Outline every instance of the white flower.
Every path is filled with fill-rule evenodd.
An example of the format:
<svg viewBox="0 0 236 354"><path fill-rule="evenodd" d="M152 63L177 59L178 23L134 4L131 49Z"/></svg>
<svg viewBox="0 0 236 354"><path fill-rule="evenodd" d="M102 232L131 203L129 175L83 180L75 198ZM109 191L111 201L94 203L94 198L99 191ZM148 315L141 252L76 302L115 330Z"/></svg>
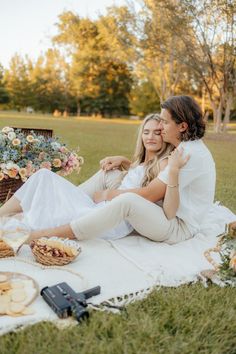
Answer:
<svg viewBox="0 0 236 354"><path fill-rule="evenodd" d="M2 135L1 133L0 138L0 143L4 143L6 139L6 135Z"/></svg>
<svg viewBox="0 0 236 354"><path fill-rule="evenodd" d="M34 142L34 137L32 135L28 135L26 138L27 141L31 143L32 142Z"/></svg>
<svg viewBox="0 0 236 354"><path fill-rule="evenodd" d="M10 161L6 164L5 168L6 166L6 169L12 169L14 165L15 164L11 161Z"/></svg>
<svg viewBox="0 0 236 354"><path fill-rule="evenodd" d="M2 131L2 132L7 134L7 133L15 131L14 130L14 129L10 127L7 126L3 128Z"/></svg>
<svg viewBox="0 0 236 354"><path fill-rule="evenodd" d="M13 132L9 132L8 135L9 140L11 140L11 141L16 138L16 134Z"/></svg>
<svg viewBox="0 0 236 354"><path fill-rule="evenodd" d="M57 142L52 142L51 145L54 150L58 150L61 146L62 145Z"/></svg>
<svg viewBox="0 0 236 354"><path fill-rule="evenodd" d="M10 161L6 164L5 168L8 170L12 169L16 169L19 170L19 166L11 161Z"/></svg>

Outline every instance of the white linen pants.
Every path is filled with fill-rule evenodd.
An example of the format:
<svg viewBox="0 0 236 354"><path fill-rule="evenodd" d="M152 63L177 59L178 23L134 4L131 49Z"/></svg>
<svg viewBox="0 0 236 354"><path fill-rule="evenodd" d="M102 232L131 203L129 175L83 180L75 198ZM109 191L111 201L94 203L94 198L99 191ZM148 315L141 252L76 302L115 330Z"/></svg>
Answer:
<svg viewBox="0 0 236 354"><path fill-rule="evenodd" d="M134 193L127 192L113 199L110 203L99 209L93 211L77 220L73 220L70 225L74 234L79 240L95 238L96 236L117 225L123 220L128 221L138 233L154 241L165 242L169 244L174 244L192 238L192 236L186 224L180 219L176 217L171 220L167 219L161 207L153 203ZM83 184L78 187L91 196L96 191L106 189L117 188L122 180L122 172L117 170L106 173L100 171Z"/></svg>
<svg viewBox="0 0 236 354"><path fill-rule="evenodd" d="M22 187L16 191L15 196L19 201L23 212L23 221L28 229L37 230L48 228L53 228L59 226L68 224L73 220L87 215L93 210L103 207L110 202L102 202L97 204L93 202L92 198L82 190L64 178L46 169L41 169L30 177ZM124 237L134 230L131 225L124 220L121 223L111 230L106 230L104 234L97 235L98 238L111 239L116 239ZM99 173L91 179L91 182L95 179L102 180L99 176L104 174ZM104 176L104 180L107 184L109 182L109 178ZM116 173L112 173L112 178L114 181ZM98 185L99 189L101 189L102 185ZM89 185L94 186L92 183Z"/></svg>

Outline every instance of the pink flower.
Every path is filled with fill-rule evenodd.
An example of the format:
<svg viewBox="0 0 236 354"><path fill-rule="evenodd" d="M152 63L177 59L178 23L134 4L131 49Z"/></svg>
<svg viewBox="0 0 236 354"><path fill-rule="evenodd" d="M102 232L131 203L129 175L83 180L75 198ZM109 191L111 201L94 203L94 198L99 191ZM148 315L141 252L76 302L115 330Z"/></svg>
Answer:
<svg viewBox="0 0 236 354"><path fill-rule="evenodd" d="M27 164L26 169L26 175L29 176L33 173L33 166L31 161L30 160Z"/></svg>
<svg viewBox="0 0 236 354"><path fill-rule="evenodd" d="M42 160L44 159L45 153L44 152L40 152L39 155L39 160L43 161Z"/></svg>
<svg viewBox="0 0 236 354"><path fill-rule="evenodd" d="M15 178L17 176L18 172L18 170L14 168L10 170L7 171L9 172L7 172L9 177L11 178Z"/></svg>
<svg viewBox="0 0 236 354"><path fill-rule="evenodd" d="M53 162L53 166L58 168L61 167L62 164L60 159L54 159Z"/></svg>
<svg viewBox="0 0 236 354"><path fill-rule="evenodd" d="M73 161L69 160L67 164L67 166L72 167L73 167L73 163L74 165Z"/></svg>
<svg viewBox="0 0 236 354"><path fill-rule="evenodd" d="M45 168L51 170L51 163L49 161L46 161L42 162L40 166L41 168Z"/></svg>
<svg viewBox="0 0 236 354"><path fill-rule="evenodd" d="M68 150L65 146L61 146L63 147L60 147L59 151L62 153L64 153L68 152Z"/></svg>
<svg viewBox="0 0 236 354"><path fill-rule="evenodd" d="M16 138L12 140L12 144L15 146L20 145L20 139Z"/></svg>

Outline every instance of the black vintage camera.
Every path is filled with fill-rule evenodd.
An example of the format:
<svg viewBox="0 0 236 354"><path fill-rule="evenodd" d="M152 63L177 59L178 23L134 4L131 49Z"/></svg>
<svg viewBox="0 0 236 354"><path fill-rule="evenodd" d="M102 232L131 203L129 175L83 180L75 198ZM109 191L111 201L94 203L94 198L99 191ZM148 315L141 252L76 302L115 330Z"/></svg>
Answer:
<svg viewBox="0 0 236 354"><path fill-rule="evenodd" d="M41 290L40 294L41 294L43 298L58 316L60 318L66 318L71 315L79 321L89 317L89 313L86 309L87 305L86 299L96 295L100 294L101 288L102 287L98 286L80 293L76 293L66 282L63 282L50 287L45 287Z"/></svg>

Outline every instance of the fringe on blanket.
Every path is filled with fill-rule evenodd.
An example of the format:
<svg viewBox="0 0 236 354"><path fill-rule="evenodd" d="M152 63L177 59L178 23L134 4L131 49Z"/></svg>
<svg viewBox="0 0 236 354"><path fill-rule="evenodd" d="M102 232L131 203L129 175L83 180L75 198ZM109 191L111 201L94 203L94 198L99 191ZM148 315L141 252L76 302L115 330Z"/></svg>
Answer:
<svg viewBox="0 0 236 354"><path fill-rule="evenodd" d="M154 291L158 291L162 288L162 284L161 286L159 278L154 285L150 287L130 294L114 297L110 299L105 301L98 305L95 305L89 302L89 306L94 309L100 311L106 311L114 313L120 313L124 310L126 306L136 301L139 301L145 299L148 295ZM185 277L182 282L181 280L177 281L176 279L176 284L171 286L173 287L177 287L187 283L189 284L193 284L199 281L200 280L197 275L194 279L190 278L187 282Z"/></svg>
<svg viewBox="0 0 236 354"><path fill-rule="evenodd" d="M126 295L120 296L115 297L110 299L103 302L99 305L94 307L94 305L90 304L91 307L98 310L102 311L106 311L114 313L120 313L124 310L126 306L136 301L142 300L148 296L151 292L155 290L159 290L159 286L152 286L152 287L145 289L143 289L137 292Z"/></svg>

